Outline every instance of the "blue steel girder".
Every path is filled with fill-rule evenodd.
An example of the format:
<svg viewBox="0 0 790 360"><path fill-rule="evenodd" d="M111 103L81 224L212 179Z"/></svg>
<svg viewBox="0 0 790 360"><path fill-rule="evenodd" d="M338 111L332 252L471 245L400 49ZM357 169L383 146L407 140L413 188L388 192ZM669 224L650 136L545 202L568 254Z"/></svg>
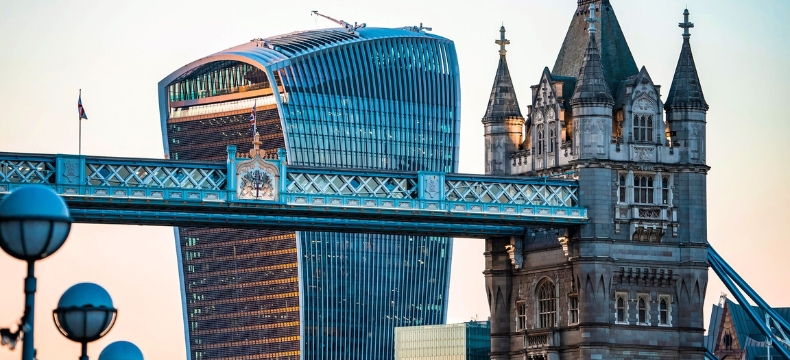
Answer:
<svg viewBox="0 0 790 360"><path fill-rule="evenodd" d="M166 160L55 155L0 153L0 197L21 186L40 184L50 186L66 199L76 222L179 226L236 227L376 233L404 233L420 235L477 237L522 235L528 227L567 227L587 222L586 209L579 206L578 187L576 181L422 172L389 172L288 166L282 151L275 155L253 150L248 157L237 156L235 147L230 146L226 163L191 162Z"/></svg>
<svg viewBox="0 0 790 360"><path fill-rule="evenodd" d="M790 332L790 323L780 315L763 300L711 246L708 250L708 262L711 268L731 293L754 324L766 338L768 344L774 348L785 359L790 360L790 341L786 334ZM747 297L751 299L762 312L761 314L753 307L748 302ZM766 315L764 319L761 315Z"/></svg>

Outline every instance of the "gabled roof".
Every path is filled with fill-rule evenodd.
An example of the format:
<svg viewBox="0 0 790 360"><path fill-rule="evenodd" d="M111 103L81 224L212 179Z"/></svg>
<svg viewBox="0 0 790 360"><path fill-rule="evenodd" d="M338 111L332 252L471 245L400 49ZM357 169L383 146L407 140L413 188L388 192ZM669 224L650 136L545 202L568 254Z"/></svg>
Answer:
<svg viewBox="0 0 790 360"><path fill-rule="evenodd" d="M669 109L674 108L692 108L707 111L709 107L704 98L693 56L688 36L684 36L684 39L680 55L670 90L665 103L665 108Z"/></svg>
<svg viewBox="0 0 790 360"><path fill-rule="evenodd" d="M705 337L705 346L708 350L712 352L715 350L715 346L718 339L718 334L720 325L723 319L722 318L724 310L723 307L716 304L713 304L711 314L709 320L709 325L707 329L708 333Z"/></svg>
<svg viewBox="0 0 790 360"><path fill-rule="evenodd" d="M648 72L643 65L640 69L639 74L630 77L620 82L615 100L615 109L620 109L624 107L627 101L628 97L632 96L631 94L627 94L626 87L630 86L633 87L637 86L640 82L644 83L646 81L652 85L655 86Z"/></svg>
<svg viewBox="0 0 790 360"><path fill-rule="evenodd" d="M597 8L601 10L599 28L596 38L596 43L601 55L601 62L610 93L615 96L621 81L631 76L638 74L637 66L612 7L608 0L579 0L577 8L560 51L553 67L552 74L561 76L576 77L584 61L588 43L587 30L587 24L584 20L590 4L595 3Z"/></svg>
<svg viewBox="0 0 790 360"><path fill-rule="evenodd" d="M498 67L484 119L502 119L514 117L523 118L518 102L508 67L506 57L503 53L500 57Z"/></svg>

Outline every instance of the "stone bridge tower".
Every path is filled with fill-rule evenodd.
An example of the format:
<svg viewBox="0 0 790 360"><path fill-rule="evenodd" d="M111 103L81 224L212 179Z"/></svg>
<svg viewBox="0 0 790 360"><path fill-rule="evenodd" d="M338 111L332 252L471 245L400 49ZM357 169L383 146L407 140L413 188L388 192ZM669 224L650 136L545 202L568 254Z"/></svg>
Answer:
<svg viewBox="0 0 790 360"><path fill-rule="evenodd" d="M553 70L543 69L538 84L531 87L531 101L522 132L514 129L521 117L502 48L499 67L484 123L486 127L486 173L574 178L579 182L580 205L588 208L589 223L576 228L552 228L534 229L522 238L491 238L486 240L486 287L491 313L492 359L703 359L703 304L707 282L706 183L705 144L706 104L691 51L688 14L686 9L681 54L666 102L662 102L661 86L655 84L644 67L638 70L609 0L580 0ZM508 160L504 170L494 166L502 157ZM509 105L507 116L493 116L503 112L503 104ZM514 143L523 134L522 144ZM500 138L504 146L494 146Z"/></svg>

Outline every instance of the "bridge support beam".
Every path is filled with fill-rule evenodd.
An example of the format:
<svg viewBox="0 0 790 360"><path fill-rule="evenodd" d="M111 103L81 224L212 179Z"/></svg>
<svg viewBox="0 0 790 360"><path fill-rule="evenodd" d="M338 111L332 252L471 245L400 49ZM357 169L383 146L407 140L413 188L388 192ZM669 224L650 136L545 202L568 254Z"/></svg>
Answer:
<svg viewBox="0 0 790 360"><path fill-rule="evenodd" d="M509 237L490 237L485 240L485 268L484 272L487 297L490 309L491 333L491 348L490 359L495 360L510 359L510 336L512 319L510 301L512 286L512 265L507 247L511 243Z"/></svg>

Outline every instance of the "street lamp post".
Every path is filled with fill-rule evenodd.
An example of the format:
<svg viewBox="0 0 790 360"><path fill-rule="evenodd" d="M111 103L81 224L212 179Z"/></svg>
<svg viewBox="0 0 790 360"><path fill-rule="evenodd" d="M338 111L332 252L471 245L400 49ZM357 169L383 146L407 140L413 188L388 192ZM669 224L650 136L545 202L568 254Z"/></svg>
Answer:
<svg viewBox="0 0 790 360"><path fill-rule="evenodd" d="M112 300L108 292L100 286L92 283L80 283L69 288L61 297L58 303L58 308L53 311L53 318L56 326L63 335L71 340L82 344L82 352L80 360L88 360L87 351L87 343L97 340L107 334L113 326L117 317L117 311L113 306Z"/></svg>
<svg viewBox="0 0 790 360"><path fill-rule="evenodd" d="M34 339L34 318L36 283L34 268L35 261L45 258L55 252L62 246L69 234L72 222L67 205L53 190L44 186L27 186L17 189L5 197L0 203L0 248L13 257L27 262L27 276L24 283L25 301L25 311L19 329L16 333L12 333L7 329L0 329L5 342L7 336L10 343L15 344L20 331L24 334L23 339L22 360L33 360L35 356Z"/></svg>

